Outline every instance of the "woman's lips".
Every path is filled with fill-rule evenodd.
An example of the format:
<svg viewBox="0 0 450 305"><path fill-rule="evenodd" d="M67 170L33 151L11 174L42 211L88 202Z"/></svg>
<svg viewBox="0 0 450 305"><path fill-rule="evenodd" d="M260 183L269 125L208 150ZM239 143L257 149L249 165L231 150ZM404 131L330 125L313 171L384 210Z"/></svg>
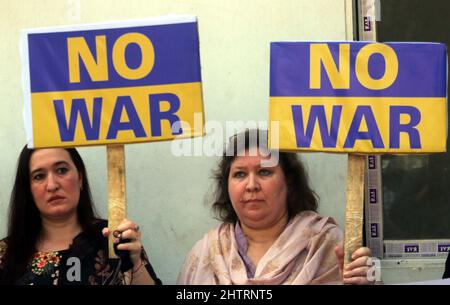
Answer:
<svg viewBox="0 0 450 305"><path fill-rule="evenodd" d="M49 198L48 203L52 203L56 201L64 199L64 197L62 196L53 196Z"/></svg>
<svg viewBox="0 0 450 305"><path fill-rule="evenodd" d="M261 199L247 199L249 200L244 200L244 203L248 204L249 203L258 203L264 201Z"/></svg>

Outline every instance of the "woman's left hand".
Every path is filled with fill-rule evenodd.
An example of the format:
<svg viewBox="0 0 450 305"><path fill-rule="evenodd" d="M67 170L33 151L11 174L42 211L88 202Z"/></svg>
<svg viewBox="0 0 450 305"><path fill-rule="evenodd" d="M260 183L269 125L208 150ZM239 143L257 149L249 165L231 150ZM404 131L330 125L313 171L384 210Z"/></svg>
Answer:
<svg viewBox="0 0 450 305"><path fill-rule="evenodd" d="M130 259L134 266L139 266L142 264L141 257L142 246L141 239L141 234L139 230L139 226L133 222L125 218L119 225L116 230L120 232L119 240L115 235L114 243L118 244L121 239L130 239L130 242L121 244L120 243L117 247L118 250L126 250L130 251ZM102 230L103 236L108 237L110 233L108 228L105 228Z"/></svg>
<svg viewBox="0 0 450 305"><path fill-rule="evenodd" d="M353 252L351 256L352 262L344 267L344 251L342 246L336 246L335 251L336 256L338 260L339 264L340 271L342 278L344 284L352 284L361 285L374 284L374 281L368 281L368 275L370 267L367 263L372 254L370 249L366 247L359 248Z"/></svg>

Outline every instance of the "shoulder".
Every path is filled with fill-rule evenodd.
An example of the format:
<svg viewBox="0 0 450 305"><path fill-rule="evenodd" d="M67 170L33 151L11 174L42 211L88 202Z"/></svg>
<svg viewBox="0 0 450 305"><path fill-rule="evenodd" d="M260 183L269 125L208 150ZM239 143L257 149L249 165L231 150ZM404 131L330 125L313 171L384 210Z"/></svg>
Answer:
<svg viewBox="0 0 450 305"><path fill-rule="evenodd" d="M83 232L74 238L71 249L76 252L81 254L86 252L86 249L89 249L93 251L97 249L103 249L107 248L107 239L106 242L102 233L102 229L107 226L107 221L102 219L95 219L91 224L84 228Z"/></svg>
<svg viewBox="0 0 450 305"><path fill-rule="evenodd" d="M298 219L298 223L299 222L309 225L307 226L314 226L319 230L326 228L333 227L338 227L337 223L336 222L332 217L324 216L323 216L318 213L314 211L306 210L308 211L303 211L294 217L294 219Z"/></svg>
<svg viewBox="0 0 450 305"><path fill-rule="evenodd" d="M227 231L230 228L228 227L232 224L222 223L217 226L211 229L207 232L203 234L203 236L199 240L195 242L194 246L191 249L188 254L188 256L193 253L197 253L203 249L208 248L210 243L214 240L218 239L220 235Z"/></svg>
<svg viewBox="0 0 450 305"><path fill-rule="evenodd" d="M315 237L326 236L331 239L335 240L339 242L343 239L343 233L342 229L338 226L335 220L331 217L323 216L313 211L304 211L295 216L291 222L297 227L304 228L303 231L308 233L311 237Z"/></svg>
<svg viewBox="0 0 450 305"><path fill-rule="evenodd" d="M92 222L92 227L97 231L101 231L103 228L108 226L108 221L104 219L97 219Z"/></svg>
<svg viewBox="0 0 450 305"><path fill-rule="evenodd" d="M108 221L104 219L95 219L89 226L85 231L86 232L90 234L94 234L97 236L98 234L102 234L102 229L108 226Z"/></svg>
<svg viewBox="0 0 450 305"><path fill-rule="evenodd" d="M200 240L196 241L192 248L190 250L187 255L187 261L189 261L189 257L196 257L200 255L200 254L205 255L209 252L210 247L215 244L221 239L225 238L229 238L230 232L233 231L234 233L234 225L227 223L222 223L217 226L211 229L206 233L202 237Z"/></svg>
<svg viewBox="0 0 450 305"><path fill-rule="evenodd" d="M229 223L223 223L206 232L201 239L197 241L188 253L185 262L189 264L194 261L198 261L199 257L209 257L213 253L218 253L220 245L224 246L229 245L234 238L234 225Z"/></svg>
<svg viewBox="0 0 450 305"><path fill-rule="evenodd" d="M206 232L199 241L197 241L187 254L179 274L177 281L178 284L212 284L208 280L212 278L213 269L210 265L211 259L211 255L218 253L216 250L219 245L219 240L223 241L223 239L229 237L229 233L233 231L234 225L232 224L223 223Z"/></svg>

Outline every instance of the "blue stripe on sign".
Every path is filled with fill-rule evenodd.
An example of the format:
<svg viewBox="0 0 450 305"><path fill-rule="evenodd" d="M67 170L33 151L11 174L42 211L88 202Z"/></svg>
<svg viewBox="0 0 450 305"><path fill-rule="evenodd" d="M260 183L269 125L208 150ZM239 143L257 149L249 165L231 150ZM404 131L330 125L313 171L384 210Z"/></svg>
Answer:
<svg viewBox="0 0 450 305"><path fill-rule="evenodd" d="M446 97L446 78L447 54L445 45L437 43L385 43L394 49L398 59L398 74L394 83L386 89L380 90L371 90L361 85L355 73L355 65L356 57L360 49L370 43L366 42L275 42L271 44L270 67L270 96L323 96L358 97ZM321 63L321 89L310 89L310 45L316 43L327 44L337 67L339 67L339 44L350 44L350 89L333 89L324 68ZM370 58L368 64L369 75L374 79L379 79L384 76L385 66L384 58L375 52Z"/></svg>
<svg viewBox="0 0 450 305"><path fill-rule="evenodd" d="M136 27L48 33L28 34L31 92L40 92L129 87L197 82L201 82L197 22L152 26L140 26ZM124 79L115 71L112 60L112 50L114 43L120 36L131 32L136 32L146 35L152 42L155 53L155 59L153 69L144 79L133 80ZM92 82L81 60L80 61L80 83L69 83L69 73L67 49L67 37L85 37L86 42L95 58L95 39L96 35L105 35L107 42L107 51L109 79L105 81ZM129 44L125 51L127 64L132 70L139 66L141 58L141 52L137 44Z"/></svg>

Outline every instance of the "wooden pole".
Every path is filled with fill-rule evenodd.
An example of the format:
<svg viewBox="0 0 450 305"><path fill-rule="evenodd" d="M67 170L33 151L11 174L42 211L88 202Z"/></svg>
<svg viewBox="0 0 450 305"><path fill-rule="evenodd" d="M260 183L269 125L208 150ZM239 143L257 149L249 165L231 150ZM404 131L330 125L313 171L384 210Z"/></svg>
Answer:
<svg viewBox="0 0 450 305"><path fill-rule="evenodd" d="M364 204L364 180L366 156L362 155L348 154L348 161L347 186L347 199L345 221L345 227L344 264L347 264L351 262L351 254L357 249L362 246L363 218Z"/></svg>
<svg viewBox="0 0 450 305"><path fill-rule="evenodd" d="M364 212L364 176L366 155L362 155L348 154L347 188L347 198L345 218L344 254L344 265L350 264L352 253L357 249L362 246L363 218ZM354 19L358 14L355 9L353 0L345 0L346 26L346 38L349 42L354 40Z"/></svg>
<svg viewBox="0 0 450 305"><path fill-rule="evenodd" d="M366 155L360 155L348 154L347 198L344 248L344 265L351 263L351 254L357 249L362 246L363 218L364 212L364 187ZM350 17L353 21L353 16L357 16L357 23L359 27L359 40L368 41L376 41L375 4L375 0L357 0L359 11L355 11L352 5L354 2L351 0L346 0L346 36L347 40L353 40L353 22L350 22ZM369 16L369 19L363 20L364 16ZM369 26L367 26L367 22L370 22ZM366 21L366 27L363 26Z"/></svg>
<svg viewBox="0 0 450 305"><path fill-rule="evenodd" d="M108 176L108 226L110 234L108 239L109 249L109 258L118 258L115 254L113 246L113 242L114 238L112 233L126 216L126 191L125 168L125 160L124 145L108 145L107 148Z"/></svg>

